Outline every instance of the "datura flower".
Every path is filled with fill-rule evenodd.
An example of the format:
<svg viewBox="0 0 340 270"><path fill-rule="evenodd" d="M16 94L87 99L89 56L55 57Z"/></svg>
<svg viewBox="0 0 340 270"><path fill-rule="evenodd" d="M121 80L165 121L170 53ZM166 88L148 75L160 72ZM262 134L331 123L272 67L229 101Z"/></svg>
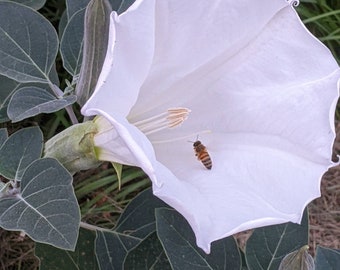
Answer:
<svg viewBox="0 0 340 270"><path fill-rule="evenodd" d="M334 138L333 118L338 92L337 82L340 76L339 68L330 51L307 31L290 3L284 0L245 0L241 1L169 0L165 1L147 0L137 0L127 11L118 16L114 11L111 16L108 50L102 70L94 93L81 110L85 116L100 115L96 123L104 129L94 137L100 159L141 167L149 176L152 182L154 194L181 213L188 221L196 236L197 245L209 254L211 242L247 229L291 221L299 224L304 209L309 202L320 195L320 182L323 174L331 165L331 149ZM199 149L196 156L192 144L198 140L207 148ZM208 169L203 165L211 161L212 168Z"/></svg>

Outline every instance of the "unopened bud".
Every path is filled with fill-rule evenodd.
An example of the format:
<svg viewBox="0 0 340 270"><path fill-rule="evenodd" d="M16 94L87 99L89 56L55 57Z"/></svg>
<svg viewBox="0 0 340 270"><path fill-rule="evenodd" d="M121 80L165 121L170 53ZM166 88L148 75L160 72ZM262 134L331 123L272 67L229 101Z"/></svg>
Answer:
<svg viewBox="0 0 340 270"><path fill-rule="evenodd" d="M82 64L76 88L76 94L78 98L77 102L82 107L94 91L105 58L108 42L110 19L110 14L112 10L111 6L108 0L91 0L86 9L84 23L84 42Z"/></svg>
<svg viewBox="0 0 340 270"><path fill-rule="evenodd" d="M306 245L300 248L300 249L286 255L282 260L279 267L279 270L314 270L315 268L314 261L311 255L308 254L308 249L310 248Z"/></svg>
<svg viewBox="0 0 340 270"><path fill-rule="evenodd" d="M62 132L56 135L49 140L45 144L44 153L44 157L49 157L57 159L71 174L73 174L81 170L85 170L99 166L101 163L96 156L94 142L94 137L97 132L97 127L92 120L87 122L79 124L74 125L66 129Z"/></svg>

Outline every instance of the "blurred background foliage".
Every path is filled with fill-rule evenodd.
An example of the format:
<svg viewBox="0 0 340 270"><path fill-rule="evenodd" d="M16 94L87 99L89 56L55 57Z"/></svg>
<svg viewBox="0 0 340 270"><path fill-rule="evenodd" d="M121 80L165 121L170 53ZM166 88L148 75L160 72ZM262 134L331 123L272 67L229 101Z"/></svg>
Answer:
<svg viewBox="0 0 340 270"><path fill-rule="evenodd" d="M301 0L300 4L297 8L297 11L306 27L320 40L331 50L338 63L340 63L340 1L336 0Z"/></svg>

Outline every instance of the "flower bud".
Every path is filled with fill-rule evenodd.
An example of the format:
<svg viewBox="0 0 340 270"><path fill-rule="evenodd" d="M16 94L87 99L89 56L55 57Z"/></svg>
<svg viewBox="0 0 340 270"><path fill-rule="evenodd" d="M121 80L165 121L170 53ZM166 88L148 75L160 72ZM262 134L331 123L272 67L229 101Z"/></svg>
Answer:
<svg viewBox="0 0 340 270"><path fill-rule="evenodd" d="M76 89L76 94L78 98L78 102L82 107L94 91L105 57L107 48L109 32L110 16L112 9L108 0L91 0L86 9L84 23L84 42L82 64Z"/></svg>
<svg viewBox="0 0 340 270"><path fill-rule="evenodd" d="M300 249L286 255L281 262L279 268L279 270L314 270L315 268L314 261L312 257L308 253L308 249L309 249L308 245L306 245L300 248Z"/></svg>
<svg viewBox="0 0 340 270"><path fill-rule="evenodd" d="M96 167L101 163L96 156L94 142L94 137L97 132L97 127L92 120L87 122L79 124L74 125L66 129L62 132L56 135L46 142L44 152L44 157L49 157L57 159L72 175L81 170L84 170Z"/></svg>

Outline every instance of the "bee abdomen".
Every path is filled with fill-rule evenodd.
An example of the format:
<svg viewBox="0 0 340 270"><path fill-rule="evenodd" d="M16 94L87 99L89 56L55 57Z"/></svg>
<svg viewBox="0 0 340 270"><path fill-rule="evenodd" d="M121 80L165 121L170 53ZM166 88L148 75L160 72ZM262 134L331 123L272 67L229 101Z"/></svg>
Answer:
<svg viewBox="0 0 340 270"><path fill-rule="evenodd" d="M205 167L210 170L212 167L212 161L208 153L209 152L204 152L200 154L199 157L199 158Z"/></svg>

